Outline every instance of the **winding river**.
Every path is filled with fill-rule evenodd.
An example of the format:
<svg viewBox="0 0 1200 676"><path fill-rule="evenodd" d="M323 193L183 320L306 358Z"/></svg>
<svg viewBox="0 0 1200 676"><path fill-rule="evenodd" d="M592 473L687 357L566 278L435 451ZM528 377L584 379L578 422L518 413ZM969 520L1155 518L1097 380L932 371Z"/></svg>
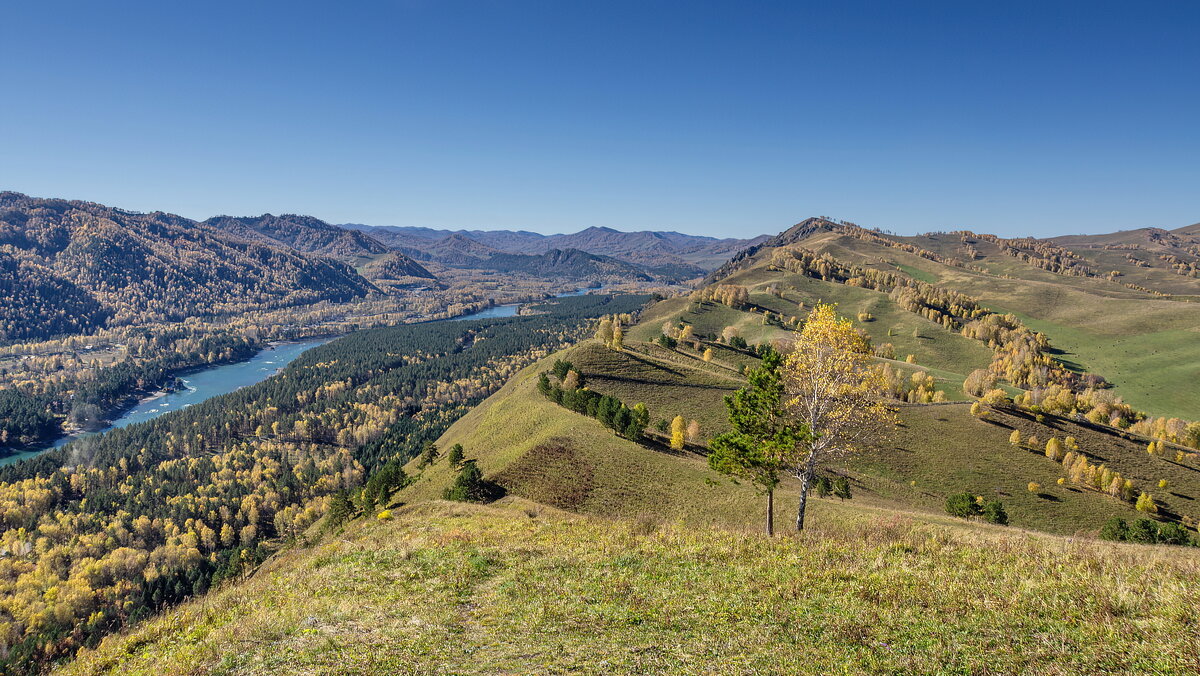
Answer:
<svg viewBox="0 0 1200 676"><path fill-rule="evenodd" d="M209 399L262 381L276 373L307 350L334 339L325 337L277 344L261 351L249 360L210 367L179 376L184 385L182 389L145 398L103 428L90 434L100 434L109 430L147 421L165 413L182 409ZM521 304L495 305L485 309L451 318L433 321L458 321L515 316ZM0 459L0 466L11 464L63 446L81 435L68 435L42 447L24 450ZM564 296L581 295L587 291L582 290L559 295Z"/></svg>

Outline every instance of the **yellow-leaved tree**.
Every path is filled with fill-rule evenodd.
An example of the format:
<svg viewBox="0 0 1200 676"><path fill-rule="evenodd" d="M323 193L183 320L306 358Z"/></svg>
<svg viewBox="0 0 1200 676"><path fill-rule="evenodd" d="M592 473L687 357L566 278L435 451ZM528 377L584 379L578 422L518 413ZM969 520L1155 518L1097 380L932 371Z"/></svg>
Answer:
<svg viewBox="0 0 1200 676"><path fill-rule="evenodd" d="M678 415L671 421L670 431L671 435L670 442L670 448L677 450L682 450L684 446L686 431L686 421L682 415Z"/></svg>
<svg viewBox="0 0 1200 676"><path fill-rule="evenodd" d="M788 450L780 461L802 484L796 519L797 532L803 529L808 493L816 473L822 465L873 446L898 422L895 413L887 400L888 384L882 373L873 366L870 342L847 319L839 316L833 305L819 304L810 314L792 351L786 356L783 372L789 416L809 429L810 437Z"/></svg>

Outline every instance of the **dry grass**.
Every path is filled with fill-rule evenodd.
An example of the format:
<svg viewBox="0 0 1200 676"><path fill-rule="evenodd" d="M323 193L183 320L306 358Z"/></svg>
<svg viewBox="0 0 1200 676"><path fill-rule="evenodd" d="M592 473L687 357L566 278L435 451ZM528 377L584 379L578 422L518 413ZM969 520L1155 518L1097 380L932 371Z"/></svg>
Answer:
<svg viewBox="0 0 1200 676"><path fill-rule="evenodd" d="M555 510L511 499L491 508L431 502L397 511L394 522L354 522L345 533L308 550L291 552L270 563L252 579L109 639L97 650L83 653L64 673L188 674L193 673L946 673L1193 673L1200 665L1200 589L1194 584L1200 565L1187 550L1118 547L1009 532L948 529L896 517L825 523L800 538L766 538L640 519L612 520L563 515Z"/></svg>

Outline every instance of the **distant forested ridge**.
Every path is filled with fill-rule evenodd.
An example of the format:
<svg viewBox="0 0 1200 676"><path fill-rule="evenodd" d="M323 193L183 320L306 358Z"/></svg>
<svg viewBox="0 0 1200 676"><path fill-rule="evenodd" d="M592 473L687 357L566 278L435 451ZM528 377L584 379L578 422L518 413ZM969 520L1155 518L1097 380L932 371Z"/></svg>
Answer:
<svg viewBox="0 0 1200 676"><path fill-rule="evenodd" d="M114 630L242 572L267 556L268 544L297 535L320 518L334 494L362 483L376 468L409 458L522 367L587 335L596 317L637 311L650 297L593 295L564 298L535 305L533 314L514 318L407 325L358 332L306 352L276 376L255 385L149 421L77 441L36 458L0 469L0 630L7 671L33 672Z"/></svg>
<svg viewBox="0 0 1200 676"><path fill-rule="evenodd" d="M135 213L88 202L32 198L13 192L0 193L0 293L6 300L0 307L0 342L92 331L99 327L170 321L324 301L343 301L366 295L376 288L344 263L233 235L218 228L164 212Z"/></svg>
<svg viewBox="0 0 1200 676"><path fill-rule="evenodd" d="M468 264L468 258L482 259L498 253L541 255L555 249L562 250L574 249L613 258L651 270L668 266L674 273L695 277L715 268L742 249L760 243L766 235L749 239L727 238L723 239L673 232L651 231L624 232L604 227L591 227L575 233L547 235L525 231L497 230L441 230L419 227L373 226L347 224L342 227L359 230L388 245L425 260L438 260L453 265Z"/></svg>

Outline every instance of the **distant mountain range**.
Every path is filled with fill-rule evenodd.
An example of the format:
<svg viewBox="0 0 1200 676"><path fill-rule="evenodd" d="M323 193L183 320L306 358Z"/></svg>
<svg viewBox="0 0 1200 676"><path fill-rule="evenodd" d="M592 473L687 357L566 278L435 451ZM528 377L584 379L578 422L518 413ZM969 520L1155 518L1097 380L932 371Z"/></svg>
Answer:
<svg viewBox="0 0 1200 676"><path fill-rule="evenodd" d="M98 327L153 321L170 321L329 300L340 301L437 277L421 263L577 282L680 282L699 278L740 248L761 240L718 239L667 232L621 232L606 228L592 228L565 236L516 231L443 231L430 229L332 225L315 217L289 214L246 217L218 216L200 222L164 212L139 213L84 201L36 198L13 192L0 192L0 319L0 340L16 340L92 331Z"/></svg>
<svg viewBox="0 0 1200 676"><path fill-rule="evenodd" d="M422 260L434 260L450 265L463 265L467 258L479 260L499 252L538 255L554 250L576 250L609 257L639 266L652 275L677 279L700 277L719 266L738 251L767 239L766 235L748 239L723 239L672 232L642 231L624 232L604 227L592 227L576 233L547 235L525 231L497 230L440 230L418 227L376 226L345 223L342 227L366 233L381 242Z"/></svg>

